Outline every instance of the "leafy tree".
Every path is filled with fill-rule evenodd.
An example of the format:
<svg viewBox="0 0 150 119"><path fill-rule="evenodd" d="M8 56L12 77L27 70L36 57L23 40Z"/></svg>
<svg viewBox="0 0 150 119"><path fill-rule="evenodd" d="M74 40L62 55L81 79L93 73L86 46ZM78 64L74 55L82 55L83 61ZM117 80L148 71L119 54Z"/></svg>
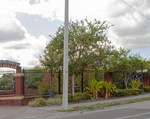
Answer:
<svg viewBox="0 0 150 119"><path fill-rule="evenodd" d="M99 68L106 69L109 63L109 60L111 56L116 54L117 50L112 46L110 41L107 39L106 32L109 28L110 27L106 21L102 22L95 19L92 23L86 19L84 21L80 21L76 20L75 22L71 21L69 23L69 27L68 25L69 31L69 56L68 60L69 64L69 74L72 78L72 94L74 97L74 86L76 82L79 78L74 78L77 77L82 74L80 73L83 71L87 68L97 69ZM41 55L40 61L42 65L46 65L51 71L62 70L63 59L64 33L64 26L60 26L57 31L56 36L52 37L51 35L51 40L49 44L45 47L44 54L43 58Z"/></svg>
<svg viewBox="0 0 150 119"><path fill-rule="evenodd" d="M148 68L149 68L147 64L149 63L145 60L147 59L143 59L139 54L133 54L129 53L131 52L131 50L125 49L120 48L120 50L118 56L119 57L115 56L111 57L111 61L109 62L111 62L110 69L114 71L115 72L121 72L122 74L122 78L125 84L127 90L128 88L128 86L127 85L129 80L135 76L135 74L136 76L138 72L136 71L141 70L141 71ZM140 71L139 73L141 73Z"/></svg>
<svg viewBox="0 0 150 119"><path fill-rule="evenodd" d="M25 73L25 85L27 85L29 89L30 88L38 88L39 85L41 85L42 80L44 77L44 73L27 73L29 72ZM39 71L37 70L42 71L42 68L38 66L35 66L35 67L28 70L33 71Z"/></svg>
<svg viewBox="0 0 150 119"><path fill-rule="evenodd" d="M14 78L12 74L13 73L6 73L8 74L3 74L2 78L0 78L0 82L1 88L7 87L8 91L9 90L13 87L14 83Z"/></svg>

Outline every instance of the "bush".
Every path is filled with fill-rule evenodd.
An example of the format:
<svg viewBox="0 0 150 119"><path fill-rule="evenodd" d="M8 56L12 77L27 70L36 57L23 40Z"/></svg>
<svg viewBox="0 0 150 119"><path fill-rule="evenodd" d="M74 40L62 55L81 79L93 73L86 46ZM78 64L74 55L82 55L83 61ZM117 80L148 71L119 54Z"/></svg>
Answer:
<svg viewBox="0 0 150 119"><path fill-rule="evenodd" d="M39 107L48 106L57 105L61 105L62 103L62 99L61 98L47 99L47 100L43 98L36 98L36 99L28 103L28 106L35 107Z"/></svg>
<svg viewBox="0 0 150 119"><path fill-rule="evenodd" d="M139 80L137 81L132 79L130 84L129 84L132 88L133 89L140 89L140 88L142 84L143 83Z"/></svg>
<svg viewBox="0 0 150 119"><path fill-rule="evenodd" d="M55 98L53 99L49 99L45 102L47 102L47 106L56 105L61 105L62 103L62 98Z"/></svg>
<svg viewBox="0 0 150 119"><path fill-rule="evenodd" d="M124 90L114 91L113 96L116 97L124 96L133 95L137 95L142 93L144 91L141 89L130 89L126 90L127 89Z"/></svg>
<svg viewBox="0 0 150 119"><path fill-rule="evenodd" d="M92 95L91 94L81 93L75 93L75 94L74 98L71 94L68 94L68 101L71 102L77 102L81 100L91 100L92 99Z"/></svg>
<svg viewBox="0 0 150 119"><path fill-rule="evenodd" d="M36 99L30 102L29 102L28 106L35 107L39 107L46 106L46 100L43 98L36 98Z"/></svg>
<svg viewBox="0 0 150 119"><path fill-rule="evenodd" d="M82 99L80 100L91 100L92 99L92 95L90 94L84 93L82 93L78 96Z"/></svg>
<svg viewBox="0 0 150 119"><path fill-rule="evenodd" d="M150 92L150 86L146 87L144 87L144 92Z"/></svg>
<svg viewBox="0 0 150 119"><path fill-rule="evenodd" d="M126 96L126 90L118 90L120 91L115 91L113 92L113 96L118 97L122 96Z"/></svg>
<svg viewBox="0 0 150 119"><path fill-rule="evenodd" d="M39 85L38 88L39 94L45 95L49 94L50 90L50 84L46 83L48 84L43 85Z"/></svg>
<svg viewBox="0 0 150 119"><path fill-rule="evenodd" d="M55 95L54 98L58 98L62 99L62 95Z"/></svg>

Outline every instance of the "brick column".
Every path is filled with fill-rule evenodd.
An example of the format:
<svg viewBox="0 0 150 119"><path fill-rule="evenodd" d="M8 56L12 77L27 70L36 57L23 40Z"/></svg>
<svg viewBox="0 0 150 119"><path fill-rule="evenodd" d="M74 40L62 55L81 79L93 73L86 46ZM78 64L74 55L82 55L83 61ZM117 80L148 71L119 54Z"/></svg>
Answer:
<svg viewBox="0 0 150 119"><path fill-rule="evenodd" d="M108 72L104 73L104 81L111 82L113 85L113 72Z"/></svg>
<svg viewBox="0 0 150 119"><path fill-rule="evenodd" d="M18 74L14 74L15 80L15 96L24 96L23 93L23 80L24 74L22 73L16 73Z"/></svg>
<svg viewBox="0 0 150 119"><path fill-rule="evenodd" d="M144 74L143 76L144 84L145 86L149 86L149 75Z"/></svg>

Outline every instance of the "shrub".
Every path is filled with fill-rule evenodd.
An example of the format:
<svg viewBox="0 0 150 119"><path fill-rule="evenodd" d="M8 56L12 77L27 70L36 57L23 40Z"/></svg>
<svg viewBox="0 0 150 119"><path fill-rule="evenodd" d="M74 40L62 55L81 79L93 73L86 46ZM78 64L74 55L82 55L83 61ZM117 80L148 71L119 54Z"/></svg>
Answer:
<svg viewBox="0 0 150 119"><path fill-rule="evenodd" d="M30 102L29 102L28 106L35 107L39 107L46 106L46 100L43 98L36 98L36 99Z"/></svg>
<svg viewBox="0 0 150 119"><path fill-rule="evenodd" d="M97 82L97 81L94 77L91 81L90 79L88 83L89 85L89 87L86 87L87 90L92 92L96 99L97 97L98 99L97 95L99 90L102 85L103 82L99 82L101 81Z"/></svg>
<svg viewBox="0 0 150 119"><path fill-rule="evenodd" d="M62 98L53 98L55 99L50 99L46 100L47 106L56 105L61 105L62 103Z"/></svg>
<svg viewBox="0 0 150 119"><path fill-rule="evenodd" d="M44 85L39 85L38 88L39 94L45 95L49 94L50 90L50 84L48 83Z"/></svg>
<svg viewBox="0 0 150 119"><path fill-rule="evenodd" d="M83 93L76 93L74 97L70 94L68 94L68 101L71 102L77 102L81 100L91 100L92 99L92 95L91 94Z"/></svg>
<svg viewBox="0 0 150 119"><path fill-rule="evenodd" d="M146 87L144 87L144 92L150 92L150 86Z"/></svg>
<svg viewBox="0 0 150 119"><path fill-rule="evenodd" d="M113 96L118 97L122 96L126 96L127 92L126 94L126 90L118 90L120 91L115 91L113 92Z"/></svg>
<svg viewBox="0 0 150 119"><path fill-rule="evenodd" d="M55 95L54 98L58 98L62 99L62 95Z"/></svg>
<svg viewBox="0 0 150 119"><path fill-rule="evenodd" d="M140 80L136 81L137 80L131 80L131 83L129 85L134 89L139 89L141 87L142 83Z"/></svg>
<svg viewBox="0 0 150 119"><path fill-rule="evenodd" d="M124 90L114 91L113 96L118 97L123 96L134 95L141 94L143 92L142 89L131 89L125 90L127 89Z"/></svg>
<svg viewBox="0 0 150 119"><path fill-rule="evenodd" d="M57 105L61 105L62 103L62 99L60 98L49 99L45 100L44 98L36 98L36 99L28 103L28 106L35 107L41 107L46 106Z"/></svg>
<svg viewBox="0 0 150 119"><path fill-rule="evenodd" d="M79 97L82 99L80 100L91 100L92 99L92 95L90 94L85 93L81 93L80 95L79 93Z"/></svg>

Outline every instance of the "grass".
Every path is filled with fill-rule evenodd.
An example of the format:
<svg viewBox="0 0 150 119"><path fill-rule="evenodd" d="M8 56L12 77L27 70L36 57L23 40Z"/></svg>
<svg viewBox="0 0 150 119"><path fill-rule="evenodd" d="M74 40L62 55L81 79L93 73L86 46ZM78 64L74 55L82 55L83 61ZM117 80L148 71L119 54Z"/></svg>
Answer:
<svg viewBox="0 0 150 119"><path fill-rule="evenodd" d="M110 103L102 103L104 104L98 103L94 105L86 106L81 106L73 107L72 109L66 110L57 110L55 111L61 112L65 112L76 111L80 111L90 109L104 108L105 107L113 106L125 104L129 104L132 103L145 101L150 100L150 97L146 97L148 98L142 98L130 100L121 101L117 101Z"/></svg>

